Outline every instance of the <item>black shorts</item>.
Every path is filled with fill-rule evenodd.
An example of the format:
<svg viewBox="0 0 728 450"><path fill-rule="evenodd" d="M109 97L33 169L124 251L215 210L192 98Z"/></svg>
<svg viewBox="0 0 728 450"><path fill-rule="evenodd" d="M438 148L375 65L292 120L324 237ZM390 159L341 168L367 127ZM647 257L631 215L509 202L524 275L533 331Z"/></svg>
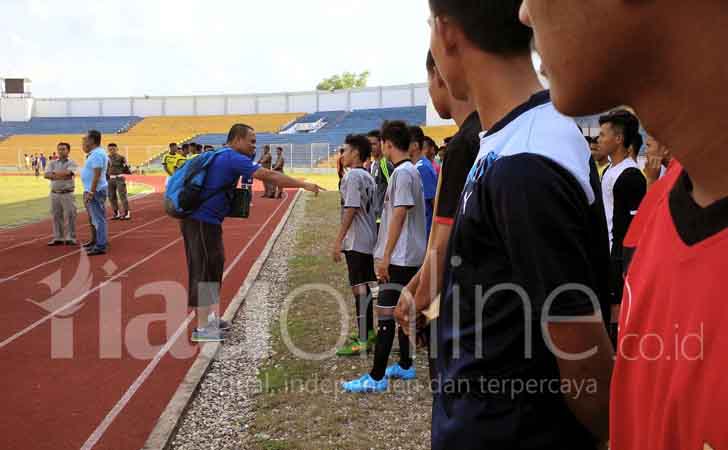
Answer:
<svg viewBox="0 0 728 450"><path fill-rule="evenodd" d="M353 287L376 281L376 276L374 270L374 261L372 255L353 251L346 251L344 252L346 259L349 276L350 286Z"/></svg>
<svg viewBox="0 0 728 450"><path fill-rule="evenodd" d="M389 265L389 283L379 285L378 307L393 308L397 306L401 292L418 272L420 267L408 267Z"/></svg>
<svg viewBox="0 0 728 450"><path fill-rule="evenodd" d="M223 245L222 226L203 222L188 218L181 221L181 229L184 240L188 271L189 284L188 289L188 306L193 307L202 307L216 305L220 302L219 294L224 271L225 254Z"/></svg>

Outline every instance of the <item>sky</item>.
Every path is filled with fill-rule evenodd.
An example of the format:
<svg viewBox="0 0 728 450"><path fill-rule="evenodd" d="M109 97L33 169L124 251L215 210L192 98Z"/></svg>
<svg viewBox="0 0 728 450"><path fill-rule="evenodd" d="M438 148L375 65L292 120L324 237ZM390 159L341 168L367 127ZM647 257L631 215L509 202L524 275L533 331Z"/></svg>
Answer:
<svg viewBox="0 0 728 450"><path fill-rule="evenodd" d="M346 71L371 71L369 86L417 83L426 81L425 58L429 43L428 0L66 0L3 0L0 12L0 78L28 78L32 80L32 92L35 97L109 97L263 93L313 90L323 78Z"/></svg>

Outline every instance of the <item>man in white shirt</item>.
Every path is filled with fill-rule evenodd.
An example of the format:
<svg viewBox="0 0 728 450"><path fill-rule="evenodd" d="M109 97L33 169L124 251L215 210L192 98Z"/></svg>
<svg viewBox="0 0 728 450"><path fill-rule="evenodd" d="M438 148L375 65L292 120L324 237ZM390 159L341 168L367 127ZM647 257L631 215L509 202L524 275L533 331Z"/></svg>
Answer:
<svg viewBox="0 0 728 450"><path fill-rule="evenodd" d="M629 227L646 193L646 180L630 152L639 135L639 123L637 118L628 111L619 110L600 118L601 127L599 145L601 153L608 155L612 164L604 173L602 179L602 193L609 235L611 263L610 283L613 308L612 315L613 320L618 317L618 309L624 288L623 274L626 270L623 247L623 242ZM616 339L616 322L612 322L610 330L612 340Z"/></svg>

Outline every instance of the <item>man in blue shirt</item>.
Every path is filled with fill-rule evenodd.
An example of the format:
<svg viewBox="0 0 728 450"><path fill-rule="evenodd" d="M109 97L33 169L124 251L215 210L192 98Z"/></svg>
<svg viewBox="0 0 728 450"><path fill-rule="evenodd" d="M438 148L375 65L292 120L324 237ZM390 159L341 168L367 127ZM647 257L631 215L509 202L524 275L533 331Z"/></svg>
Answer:
<svg viewBox="0 0 728 450"><path fill-rule="evenodd" d="M107 196L107 179L106 174L108 163L108 158L106 152L101 146L101 132L91 129L83 139L83 150L87 155L85 164L81 172L81 178L84 189L84 201L90 219L92 235L89 243L85 244L84 248L89 256L102 255L106 253L107 242L107 227L105 211L105 203Z"/></svg>
<svg viewBox="0 0 728 450"><path fill-rule="evenodd" d="M198 325L192 335L192 342L219 342L224 340L223 332L229 328L229 324L219 318L215 312L220 300L219 294L224 272L224 256L222 223L231 210L228 194L229 190L235 187L241 177L245 180L255 178L282 188L302 188L317 194L322 189L317 185L288 177L282 173L263 168L253 160L256 147L256 134L252 127L242 124L236 124L229 131L226 147L230 151L224 151L214 159L209 168L201 196L208 199L189 218L181 220L181 229L185 244L189 278L188 305L196 310Z"/></svg>
<svg viewBox="0 0 728 450"><path fill-rule="evenodd" d="M418 126L412 126L408 128L412 139L409 150L411 159L420 175L422 183L425 200L426 224L426 238L429 242L430 231L431 231L434 212L434 202L436 194L438 182L438 176L431 162L423 152L425 137L423 130Z"/></svg>

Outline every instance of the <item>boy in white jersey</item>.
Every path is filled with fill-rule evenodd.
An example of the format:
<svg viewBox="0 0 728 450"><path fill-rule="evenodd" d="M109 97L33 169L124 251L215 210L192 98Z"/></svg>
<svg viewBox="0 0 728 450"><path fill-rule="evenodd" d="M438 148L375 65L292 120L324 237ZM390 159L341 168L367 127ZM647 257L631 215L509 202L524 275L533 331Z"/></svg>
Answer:
<svg viewBox="0 0 728 450"><path fill-rule="evenodd" d="M424 193L418 171L409 159L410 131L404 122L394 121L384 123L382 134L385 155L395 168L391 175L384 202L381 227L374 253L376 273L380 286L378 301L378 330L372 371L355 380L342 384L345 391L358 393L387 391L389 378L398 378L408 380L415 378L415 370L410 353L410 343L403 330L399 330L400 363L387 367L396 331L396 326L393 313L402 290L418 271L424 260L426 248L425 207Z"/></svg>
<svg viewBox="0 0 728 450"><path fill-rule="evenodd" d="M375 281L373 254L377 236L375 211L373 205L376 188L374 180L364 166L364 162L369 160L371 153L371 144L365 135L351 135L346 138L344 152L341 159L344 167L348 169L340 184L342 213L342 222L338 236L334 244L333 255L334 262L340 262L342 251L345 255L349 274L349 279L356 305L358 332L346 346L337 351L338 356L355 356L366 350L374 343L373 312L369 283Z"/></svg>

